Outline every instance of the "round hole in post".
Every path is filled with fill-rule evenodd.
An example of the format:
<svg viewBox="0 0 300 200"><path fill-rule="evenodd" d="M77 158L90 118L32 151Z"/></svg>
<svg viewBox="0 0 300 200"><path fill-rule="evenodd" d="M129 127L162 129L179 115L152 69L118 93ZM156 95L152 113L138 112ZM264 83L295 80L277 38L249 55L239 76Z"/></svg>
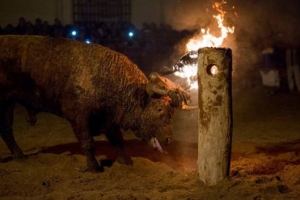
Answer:
<svg viewBox="0 0 300 200"><path fill-rule="evenodd" d="M217 65L213 64L209 64L211 65L208 65L206 69L207 73L208 74L213 76L217 74L218 74L219 70Z"/></svg>

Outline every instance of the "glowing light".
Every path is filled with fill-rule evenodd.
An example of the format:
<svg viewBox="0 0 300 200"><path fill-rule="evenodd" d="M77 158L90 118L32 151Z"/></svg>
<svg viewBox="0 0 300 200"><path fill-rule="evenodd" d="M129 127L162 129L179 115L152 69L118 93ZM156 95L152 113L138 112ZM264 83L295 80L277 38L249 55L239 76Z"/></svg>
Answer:
<svg viewBox="0 0 300 200"><path fill-rule="evenodd" d="M133 37L134 35L134 33L130 31L128 34L129 37Z"/></svg>
<svg viewBox="0 0 300 200"><path fill-rule="evenodd" d="M208 47L220 47L222 44L224 40L228 35L230 33L234 33L234 26L232 27L227 27L223 25L223 23L225 16L226 12L222 10L222 5L227 3L223 0L220 2L216 2L211 6L220 14L216 15L213 15L214 20L215 19L220 33L219 36L212 35L209 28L205 29L201 29L201 31L198 35L193 38L189 40L186 46L187 51L195 51L197 52L199 48ZM180 72L175 73L175 75L183 78L187 78L188 83L190 84L191 88L198 88L197 80L196 75L197 77L197 64L192 64L194 65L184 65L180 71ZM217 68L211 68L211 74L214 75L219 72L217 66L214 66Z"/></svg>
<svg viewBox="0 0 300 200"><path fill-rule="evenodd" d="M71 32L72 36L76 36L77 34L78 33L74 30Z"/></svg>
<svg viewBox="0 0 300 200"><path fill-rule="evenodd" d="M85 43L90 44L91 42L88 38L87 40L86 38Z"/></svg>

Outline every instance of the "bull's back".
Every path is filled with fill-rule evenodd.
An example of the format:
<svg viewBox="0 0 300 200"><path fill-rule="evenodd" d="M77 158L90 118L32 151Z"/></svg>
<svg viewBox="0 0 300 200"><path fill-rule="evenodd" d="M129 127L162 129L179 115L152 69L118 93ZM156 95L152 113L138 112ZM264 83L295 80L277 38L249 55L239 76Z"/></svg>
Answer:
<svg viewBox="0 0 300 200"><path fill-rule="evenodd" d="M40 86L52 84L56 89L66 85L69 80L72 83L77 82L80 77L84 80L91 78L98 79L108 82L114 77L119 80L122 78L122 82L126 81L137 82L145 82L148 80L141 71L128 58L121 54L99 45L87 44L64 38L55 38L39 36L14 36L9 35L5 36L0 36L0 62L2 62L0 69L2 71L13 72L17 71L21 73L29 74L32 79ZM88 76L94 75L92 77L83 77L82 73Z"/></svg>
<svg viewBox="0 0 300 200"><path fill-rule="evenodd" d="M48 37L34 36L0 36L0 54L1 66L0 70L9 73L19 73L22 75L27 74L40 86L55 84L52 86L58 87L62 85L79 66L79 57L84 55L79 53L76 56L76 49L74 48L80 49L80 47L76 47L75 43L69 40L63 39L57 39Z"/></svg>
<svg viewBox="0 0 300 200"><path fill-rule="evenodd" d="M39 99L40 104L50 104L59 109L63 100L69 99L73 101L89 103L87 102L93 100L93 105L98 99L113 98L117 101L124 101L124 97L128 98L128 91L126 91L129 85L134 89L146 83L147 79L137 66L131 62L128 58L121 54L99 45L87 44L69 39L65 39L37 36L0 36L0 87L10 88L14 87L17 94L20 90L27 96L23 98ZM115 103L110 99L111 104ZM44 107L49 105L42 105Z"/></svg>

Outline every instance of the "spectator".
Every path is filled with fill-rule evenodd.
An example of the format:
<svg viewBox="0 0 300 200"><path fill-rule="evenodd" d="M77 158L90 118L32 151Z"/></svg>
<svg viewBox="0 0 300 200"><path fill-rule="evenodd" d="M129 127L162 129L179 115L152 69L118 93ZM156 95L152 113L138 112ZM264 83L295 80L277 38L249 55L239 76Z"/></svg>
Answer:
<svg viewBox="0 0 300 200"><path fill-rule="evenodd" d="M52 35L54 36L52 37L64 37L64 31L63 27L54 27Z"/></svg>
<svg viewBox="0 0 300 200"><path fill-rule="evenodd" d="M299 62L299 58L300 54L299 49L295 46L290 43L287 45L286 52L286 63L287 73L288 85L289 89L291 92L294 91L296 85L296 87L297 91L300 92L300 81Z"/></svg>
<svg viewBox="0 0 300 200"><path fill-rule="evenodd" d="M271 40L266 40L264 43L264 48L262 52L261 52L263 59L263 64L261 70L260 68L260 73L262 78L262 82L263 86L266 86L270 91L268 92L272 94L277 90L278 90L280 85L280 81L278 65L279 65L277 59L276 50L274 45Z"/></svg>
<svg viewBox="0 0 300 200"><path fill-rule="evenodd" d="M48 36L52 35L51 34L51 28L48 22L46 21L44 21L43 24L42 28L41 35Z"/></svg>
<svg viewBox="0 0 300 200"><path fill-rule="evenodd" d="M119 22L114 22L110 24L111 35L112 37L113 38L118 41L119 40L121 39L121 23Z"/></svg>
<svg viewBox="0 0 300 200"><path fill-rule="evenodd" d="M3 31L3 34L7 35L16 34L17 34L15 29L13 25L12 24L8 24L8 26L7 24Z"/></svg>
<svg viewBox="0 0 300 200"><path fill-rule="evenodd" d="M20 17L19 20L18 24L16 28L16 33L20 35L25 35L27 29L26 22L26 21L24 17Z"/></svg>
<svg viewBox="0 0 300 200"><path fill-rule="evenodd" d="M34 26L34 34L37 35L42 35L43 26L42 21L40 18L36 18Z"/></svg>
<svg viewBox="0 0 300 200"><path fill-rule="evenodd" d="M54 21L54 23L52 27L51 28L51 35L53 35L55 37L63 37L63 27L60 20L57 18L55 18Z"/></svg>
<svg viewBox="0 0 300 200"><path fill-rule="evenodd" d="M29 21L27 21L26 24L26 28L25 35L34 35L34 28L33 24Z"/></svg>

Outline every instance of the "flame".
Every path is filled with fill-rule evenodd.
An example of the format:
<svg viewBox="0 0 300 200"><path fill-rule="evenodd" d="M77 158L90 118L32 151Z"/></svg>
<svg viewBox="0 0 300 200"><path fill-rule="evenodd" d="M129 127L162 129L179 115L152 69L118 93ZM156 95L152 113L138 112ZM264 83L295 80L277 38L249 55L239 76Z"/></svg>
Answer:
<svg viewBox="0 0 300 200"><path fill-rule="evenodd" d="M212 7L218 11L220 13L217 15L213 15L213 16L216 20L221 33L221 36L218 37L211 34L210 33L210 29L204 30L206 29L201 29L202 36L201 34L190 40L186 46L188 51L196 51L200 48L205 47L217 47L221 46L224 40L228 35L228 33L233 33L234 31L234 27L227 27L223 25L223 23L225 16L226 12L222 10L222 5L227 3L223 0L222 2L215 2Z"/></svg>
<svg viewBox="0 0 300 200"><path fill-rule="evenodd" d="M213 17L216 21L218 28L220 32L220 36L216 36L211 34L209 28L205 29L201 29L201 33L193 38L189 40L189 41L186 45L187 52L188 51L198 51L199 48L208 47L220 47L222 44L224 40L228 35L230 33L234 33L234 26L232 27L227 27L223 25L223 23L225 16L226 12L222 10L222 5L226 4L225 0L220 1L222 2L217 2L213 3L212 7L220 14L216 15L213 15ZM192 89L194 89L198 88L197 80L196 75L197 77L197 64L192 64L194 65L185 65L183 66L181 71L179 72L175 72L175 75L183 78L187 78L187 80Z"/></svg>

